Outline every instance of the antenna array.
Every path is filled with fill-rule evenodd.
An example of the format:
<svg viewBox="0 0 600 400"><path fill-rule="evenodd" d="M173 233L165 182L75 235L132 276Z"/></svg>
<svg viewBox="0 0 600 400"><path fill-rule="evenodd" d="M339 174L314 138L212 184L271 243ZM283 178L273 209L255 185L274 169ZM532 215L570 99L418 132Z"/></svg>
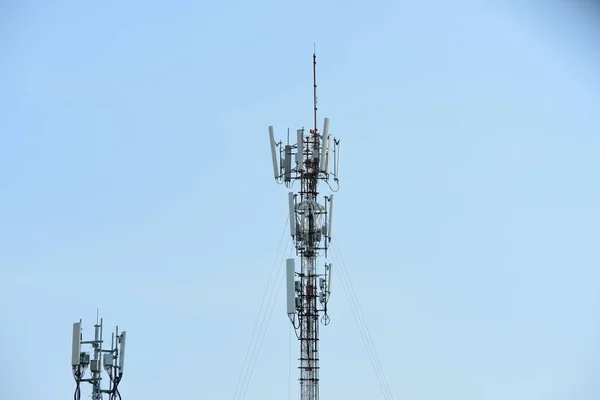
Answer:
<svg viewBox="0 0 600 400"><path fill-rule="evenodd" d="M300 272L296 272L294 257L286 261L287 287L287 313L299 339L301 348L300 361L300 400L319 400L319 376L318 333L320 312L322 324L327 325L330 319L326 310L331 293L332 263L326 263L322 274L317 273L317 258L321 253L326 257L332 236L334 195L325 196L321 205L318 200L318 183L323 180L334 193L339 189L339 171L340 141L329 133L329 119L325 117L322 135L317 128L316 55L313 54L314 106L314 128L307 133L304 128L297 130L297 144L275 142L273 126L269 126L269 133L274 177L277 183L291 187L295 181L300 181L300 193L289 192L288 196L290 220L290 231L296 250L296 254L301 260ZM333 163L333 172L329 169ZM332 188L332 180L336 188Z"/></svg>
<svg viewBox="0 0 600 400"><path fill-rule="evenodd" d="M103 349L103 336L102 338L103 324L102 319L94 325L94 340L83 341L82 332L82 320L73 324L72 359L72 369L76 384L74 400L80 400L80 385L83 381L92 384L92 400L103 400L103 394L108 394L110 400L122 399L118 387L123 375L125 348L126 332L124 331L119 334L118 326L112 336L110 349ZM107 373L109 380L109 385L108 389L102 389L101 385L102 381L102 368ZM92 351L82 351L82 345L91 345ZM86 373L89 367L90 373L90 377L86 379Z"/></svg>

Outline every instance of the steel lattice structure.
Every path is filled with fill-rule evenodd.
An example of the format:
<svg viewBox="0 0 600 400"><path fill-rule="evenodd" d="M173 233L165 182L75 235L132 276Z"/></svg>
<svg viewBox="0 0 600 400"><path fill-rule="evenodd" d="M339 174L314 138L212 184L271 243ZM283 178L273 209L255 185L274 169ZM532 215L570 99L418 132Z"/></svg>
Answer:
<svg viewBox="0 0 600 400"><path fill-rule="evenodd" d="M329 134L329 120L325 118L322 135L317 128L316 65L316 54L313 55L314 113L314 126L306 136L304 128L297 130L297 141L295 145L274 142L273 127L269 127L274 174L276 181L289 187L296 181L300 181L300 190L298 194L289 192L290 222L290 233L293 239L297 254L301 259L300 273L295 270L295 259L287 259L287 312L300 342L300 400L319 400L319 319L325 326L330 322L326 307L330 296L330 284L332 264L326 264L322 274L317 273L317 260L320 255L327 256L327 250L332 237L333 205L333 195L325 196L323 204L318 201L318 185L320 181L326 182L332 191L338 191L331 187L330 180L339 188L339 141ZM330 163L335 168L330 173Z"/></svg>

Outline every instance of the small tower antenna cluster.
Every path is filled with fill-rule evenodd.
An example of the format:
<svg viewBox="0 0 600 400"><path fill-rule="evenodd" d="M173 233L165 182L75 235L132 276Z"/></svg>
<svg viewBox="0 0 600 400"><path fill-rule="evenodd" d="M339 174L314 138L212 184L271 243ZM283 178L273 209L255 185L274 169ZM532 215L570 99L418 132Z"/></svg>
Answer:
<svg viewBox="0 0 600 400"><path fill-rule="evenodd" d="M80 400L80 386L82 382L89 382L92 386L91 400L102 400L104 394L108 394L110 400L121 400L121 396L118 388L123 376L126 336L126 331L119 333L118 327L115 328L115 332L112 333L111 345L110 349L103 349L103 324L102 319L97 319L94 329L94 340L83 341L82 330L82 321L73 323L72 358L72 369L76 384L74 400ZM108 389L102 389L102 377L103 369L108 377ZM82 345L90 345L91 351L82 351ZM90 371L89 377L85 377L88 370Z"/></svg>
<svg viewBox="0 0 600 400"><path fill-rule="evenodd" d="M314 127L307 132L302 128L297 130L297 140L295 144L289 144L289 133L287 144L275 141L273 126L269 126L269 131L274 177L277 183L290 187L297 181L301 182L299 193L288 192L290 232L296 250L296 256L300 257L301 263L300 272L296 271L295 258L291 258L286 261L287 313L300 342L300 400L319 400L319 361L318 346L319 320L326 326L330 321L327 307L331 292L332 263L325 263L322 274L317 272L317 259L321 254L327 257L327 252L332 236L334 195L324 196L322 204L318 200L318 182L325 182L333 193L339 189L339 175L340 141L329 133L329 119L325 117L322 134L317 129L316 54L313 53L314 121ZM336 189L331 186L332 181Z"/></svg>

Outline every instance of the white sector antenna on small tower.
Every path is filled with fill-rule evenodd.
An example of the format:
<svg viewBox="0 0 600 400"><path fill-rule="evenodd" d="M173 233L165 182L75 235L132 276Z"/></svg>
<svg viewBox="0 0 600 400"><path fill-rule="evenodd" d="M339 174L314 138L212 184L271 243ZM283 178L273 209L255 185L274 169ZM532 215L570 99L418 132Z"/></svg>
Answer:
<svg viewBox="0 0 600 400"><path fill-rule="evenodd" d="M73 323L72 349L72 366L77 366L80 364L81 344L81 321L79 322Z"/></svg>
<svg viewBox="0 0 600 400"><path fill-rule="evenodd" d="M275 138L274 137L273 126L269 126L270 145L271 149L272 161L273 167L274 177L276 180L279 176L279 171L277 159Z"/></svg>
<svg viewBox="0 0 600 400"><path fill-rule="evenodd" d="M287 310L287 314L290 316L296 313L295 290L295 259L286 259L286 280L287 294L286 298Z"/></svg>
<svg viewBox="0 0 600 400"><path fill-rule="evenodd" d="M119 363L118 368L119 366L119 371L121 375L123 374L124 364L125 351L126 337L126 331L123 331L120 336Z"/></svg>

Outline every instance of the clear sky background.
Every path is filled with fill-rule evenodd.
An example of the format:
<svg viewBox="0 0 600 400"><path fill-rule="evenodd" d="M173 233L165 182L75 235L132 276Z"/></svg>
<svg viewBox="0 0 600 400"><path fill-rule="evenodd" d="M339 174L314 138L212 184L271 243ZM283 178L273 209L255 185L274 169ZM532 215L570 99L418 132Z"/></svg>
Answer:
<svg viewBox="0 0 600 400"><path fill-rule="evenodd" d="M83 317L85 338L90 338L98 307L109 332L115 324L128 331L127 366L121 390L124 399L232 399L272 264L284 268L277 248L287 215L287 191L273 182L266 126L274 124L278 136L312 122L311 52L317 42L320 119L329 116L333 133L342 139L342 186L336 201L336 236L394 398L415 400L598 399L600 364L600 202L600 38L599 10L593 2L367 1L308 1L143 2L5 1L0 7L0 344L1 356L0 397L13 400L70 398L75 387L70 368L72 323ZM331 324L321 330L321 399L384 399L338 279L330 306ZM296 395L298 343L291 342L283 292L278 297L245 399L285 399Z"/></svg>

